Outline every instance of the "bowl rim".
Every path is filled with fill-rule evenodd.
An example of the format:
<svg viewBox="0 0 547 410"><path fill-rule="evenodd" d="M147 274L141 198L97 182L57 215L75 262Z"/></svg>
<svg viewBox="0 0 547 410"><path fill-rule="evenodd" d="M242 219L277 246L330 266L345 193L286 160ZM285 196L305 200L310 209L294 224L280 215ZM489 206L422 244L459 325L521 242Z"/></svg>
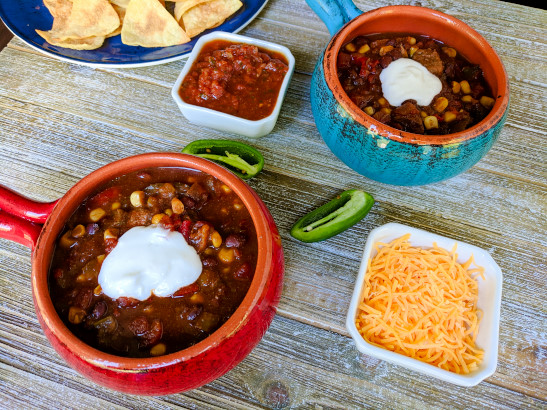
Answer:
<svg viewBox="0 0 547 410"><path fill-rule="evenodd" d="M270 234L271 230L258 197L246 183L228 170L213 162L193 155L167 152L155 152L127 157L110 163L94 171L81 179L58 201L45 223L32 256L32 272L31 279L34 299L37 312L50 332L71 352L86 362L100 368L142 371L171 365L189 360L219 345L245 325L251 312L260 302L268 288L271 277L273 246ZM124 357L103 352L85 343L72 333L59 317L50 298L48 285L49 269L56 241L68 217L72 214L85 198L99 190L102 185L107 183L115 177L150 167L175 167L195 169L216 177L230 187L239 197L251 215L255 227L258 240L258 251L255 275L244 298L236 310L222 326L203 340L188 348L169 354L157 357L137 358Z"/></svg>
<svg viewBox="0 0 547 410"><path fill-rule="evenodd" d="M488 252L483 249L465 242L399 223L388 223L373 229L369 234L364 249L359 270L354 287L346 318L346 327L358 350L367 355L393 363L407 368L457 385L469 387L476 385L486 378L494 374L497 366L499 335L499 329L502 289L503 275L500 268ZM479 334L486 335L490 342L489 344L481 347L484 351L483 364L477 369L467 374L457 374L407 356L373 345L365 340L356 328L355 320L361 299L368 260L374 250L374 244L379 241L384 242L384 239L377 239L384 237L387 242L399 237L407 233L411 234L410 242L412 243L412 237L423 236L415 242L420 242L426 238L426 242L432 244L436 242L445 249L452 249L449 245L445 246L441 243L458 244L457 252L468 251L473 255L484 259L487 263L485 267L485 278L492 280L495 285L492 294L493 300L490 321L485 324L484 316L479 329ZM481 295L479 289L479 305Z"/></svg>
<svg viewBox="0 0 547 410"><path fill-rule="evenodd" d="M461 20L437 10L419 6L405 5L394 5L382 7L365 12L347 23L331 39L324 53L323 68L327 85L340 105L348 112L353 119L370 130L374 134L380 135L391 140L409 144L426 145L439 145L459 143L480 136L501 122L509 104L509 84L506 70L501 60L493 48L482 35ZM393 16L404 16L414 21L418 19L427 20L451 29L456 29L465 36L473 46L480 50L484 57L490 61L494 69L498 74L494 80L496 86L498 90L498 96L492 109L482 121L463 131L444 135L422 135L399 130L382 123L365 113L347 96L338 78L336 66L338 53L343 44L348 40L348 34L361 25L365 26L369 20ZM386 34L397 33L407 33L406 30L390 30L385 31ZM411 34L418 34L427 35L427 33L419 33L417 29Z"/></svg>
<svg viewBox="0 0 547 410"><path fill-rule="evenodd" d="M273 122L276 122L281 109L288 86L295 68L295 59L290 50L286 46L271 42L237 34L219 31L216 31L199 38L171 90L172 97L179 106L182 111L191 110L216 119L221 119L239 123L243 127L256 127ZM206 43L215 40L225 40L237 43L242 43L255 45L263 49L268 50L282 54L287 59L288 65L288 70L279 89L277 101L271 114L259 120L250 120L230 114L185 102L180 96L178 92L183 81Z"/></svg>

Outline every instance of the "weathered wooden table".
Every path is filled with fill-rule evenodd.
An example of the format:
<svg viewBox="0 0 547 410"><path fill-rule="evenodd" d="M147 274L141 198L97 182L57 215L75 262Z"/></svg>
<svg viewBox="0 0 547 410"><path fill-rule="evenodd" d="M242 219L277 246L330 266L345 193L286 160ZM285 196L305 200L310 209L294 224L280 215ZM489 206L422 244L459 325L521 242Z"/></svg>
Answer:
<svg viewBox="0 0 547 410"><path fill-rule="evenodd" d="M508 119L497 143L485 158L467 172L448 181L427 186L408 188L384 185L364 178L343 165L327 148L315 128L309 101L310 77L314 64L329 38L326 28L303 1L271 0L264 10L242 33L288 46L296 57L296 70L276 128L271 135L258 140L246 140L263 152L266 162L264 173L249 182L267 204L281 232L286 258L284 290L276 318L258 347L234 370L200 389L166 397L136 397L117 393L93 384L68 367L52 349L41 330L34 313L30 285L30 249L0 239L0 406L7 408L43 407L236 408L282 407L331 408L394 407L440 407L547 408L547 270L546 266L547 244L547 93L547 12L505 2L481 0L403 2L435 8L467 22L489 40L504 61L511 83L511 105ZM185 61L137 69L93 69L54 60L13 39L0 54L0 183L34 199L48 202L60 197L83 176L114 160L143 152L180 150L189 142L199 138L224 138L222 133L193 126L183 118L170 96L170 90ZM486 248L501 267L504 275L498 367L495 374L474 388L461 388L357 353L343 324L368 231L387 222L401 222ZM349 230L325 242L304 245L291 237L288 230L300 216L348 188L360 188L372 193L377 202L366 219ZM356 2L363 11L397 2L373 0Z"/></svg>

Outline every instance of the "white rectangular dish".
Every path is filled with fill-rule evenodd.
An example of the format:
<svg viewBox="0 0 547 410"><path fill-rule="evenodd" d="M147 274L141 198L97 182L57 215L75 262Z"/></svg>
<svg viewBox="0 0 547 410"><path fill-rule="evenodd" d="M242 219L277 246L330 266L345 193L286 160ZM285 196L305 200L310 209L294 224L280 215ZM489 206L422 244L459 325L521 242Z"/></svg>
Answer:
<svg viewBox="0 0 547 410"><path fill-rule="evenodd" d="M184 67L172 89L172 96L182 113L191 123L252 138L262 137L270 133L276 124L285 95L295 67L295 60L289 49L283 46L269 42L231 33L216 31L200 38L194 47ZM179 95L179 90L183 81L197 58L204 44L216 40L224 40L236 43L250 44L268 50L282 54L288 62L288 70L283 80L274 109L271 114L261 120L250 120L185 102Z"/></svg>
<svg viewBox="0 0 547 410"><path fill-rule="evenodd" d="M485 250L469 244L397 223L388 223L371 231L366 242L359 272L347 316L346 326L359 351L366 354L461 386L474 386L494 373L497 365L500 313L502 286L502 271L489 254ZM476 266L483 266L485 280L478 278L478 286L479 290L477 308L482 310L483 314L475 344L484 350L484 358L478 368L468 374L457 374L407 356L367 343L356 328L355 320L363 293L368 260L376 255L374 245L378 242L388 243L408 233L412 234L409 240L411 245L416 247L431 248L434 242L440 247L450 251L457 242L458 263L465 263L472 255Z"/></svg>

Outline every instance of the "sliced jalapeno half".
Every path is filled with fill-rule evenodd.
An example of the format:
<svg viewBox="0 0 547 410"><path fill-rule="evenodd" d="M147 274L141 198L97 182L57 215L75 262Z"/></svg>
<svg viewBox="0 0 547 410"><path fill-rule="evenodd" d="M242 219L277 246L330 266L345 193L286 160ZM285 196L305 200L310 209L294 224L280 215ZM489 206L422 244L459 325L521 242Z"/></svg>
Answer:
<svg viewBox="0 0 547 410"><path fill-rule="evenodd" d="M248 145L237 141L229 140L196 140L185 147L181 152L202 157L218 163L224 166L243 179L249 179L257 175L263 169L264 163L264 159L260 152Z"/></svg>
<svg viewBox="0 0 547 410"><path fill-rule="evenodd" d="M325 240L349 228L361 220L367 215L374 203L373 197L369 194L360 190L351 189L343 192L334 199L299 219L292 228L290 233L295 238L304 242L313 242Z"/></svg>

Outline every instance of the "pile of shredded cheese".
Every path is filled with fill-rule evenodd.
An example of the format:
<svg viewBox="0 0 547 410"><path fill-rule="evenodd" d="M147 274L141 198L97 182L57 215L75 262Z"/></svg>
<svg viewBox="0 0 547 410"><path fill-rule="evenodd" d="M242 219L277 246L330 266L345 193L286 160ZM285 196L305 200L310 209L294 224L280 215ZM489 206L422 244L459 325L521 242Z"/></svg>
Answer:
<svg viewBox="0 0 547 410"><path fill-rule="evenodd" d="M472 257L463 265L457 262L456 246L449 252L434 243L431 249L412 247L409 242L410 233L387 244L383 243L375 244L377 255L368 261L363 300L360 304L356 320L357 329L367 342L459 374L466 374L477 368L483 358L483 351L474 345L482 312L476 309L478 291L477 274L484 280L484 269L480 267L471 269Z"/></svg>

